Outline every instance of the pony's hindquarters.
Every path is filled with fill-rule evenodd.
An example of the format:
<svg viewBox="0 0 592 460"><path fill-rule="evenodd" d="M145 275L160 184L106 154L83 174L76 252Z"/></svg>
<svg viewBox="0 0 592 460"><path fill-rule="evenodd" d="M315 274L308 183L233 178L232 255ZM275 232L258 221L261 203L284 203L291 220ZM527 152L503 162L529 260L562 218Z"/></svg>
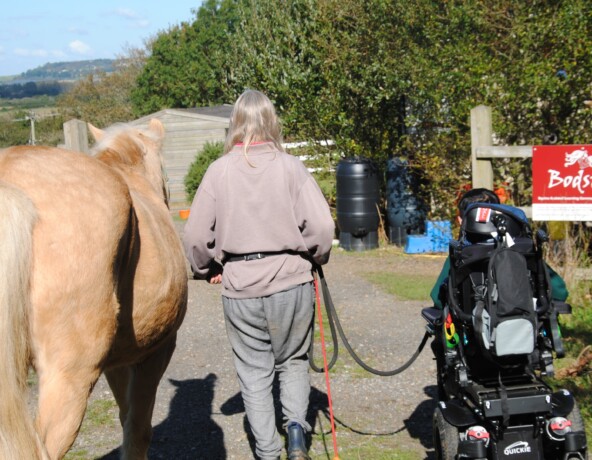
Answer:
<svg viewBox="0 0 592 460"><path fill-rule="evenodd" d="M0 181L0 335L2 342L0 349L0 361L2 368L0 375L0 455L3 460L14 460L48 458L34 428L27 407L27 379L30 360L30 342L29 325L30 295L29 291L30 283L32 252L32 233L36 218L36 213L33 203L24 193Z"/></svg>

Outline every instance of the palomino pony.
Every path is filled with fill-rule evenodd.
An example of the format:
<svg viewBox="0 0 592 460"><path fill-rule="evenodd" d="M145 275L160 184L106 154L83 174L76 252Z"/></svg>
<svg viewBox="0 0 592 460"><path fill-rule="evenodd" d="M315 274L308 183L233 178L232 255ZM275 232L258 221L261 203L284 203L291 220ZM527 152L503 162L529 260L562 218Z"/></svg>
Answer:
<svg viewBox="0 0 592 460"><path fill-rule="evenodd" d="M152 431L151 421L157 387L175 349L176 335L185 314L187 302L187 276L184 253L169 212L160 153L164 130L159 120L153 120L146 132L128 126L111 128L105 131L90 127L97 141L93 156L49 147L21 146L0 151L0 454L1 460L61 459L77 437L90 393L103 371L118 403L123 432L122 459L146 459ZM31 420L27 405L27 378L30 365L38 375L39 390L36 420Z"/></svg>

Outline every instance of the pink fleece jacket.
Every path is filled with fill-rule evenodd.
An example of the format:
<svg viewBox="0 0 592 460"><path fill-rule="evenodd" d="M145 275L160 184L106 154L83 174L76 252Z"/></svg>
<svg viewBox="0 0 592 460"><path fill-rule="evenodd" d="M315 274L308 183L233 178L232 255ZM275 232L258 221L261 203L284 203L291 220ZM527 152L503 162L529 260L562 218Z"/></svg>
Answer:
<svg viewBox="0 0 592 460"><path fill-rule="evenodd" d="M323 264L328 261L334 234L334 224L329 207L316 182L298 158L276 149L271 142L249 146L248 163L241 146L236 146L228 153L210 165L196 193L184 231L183 244L193 270L199 277L205 277L213 260L222 261L226 254L289 251L310 254L316 263ZM225 264L222 279L222 295L233 298L249 298L266 296L312 280L311 262L298 255L285 253L266 257L258 260L229 262Z"/></svg>

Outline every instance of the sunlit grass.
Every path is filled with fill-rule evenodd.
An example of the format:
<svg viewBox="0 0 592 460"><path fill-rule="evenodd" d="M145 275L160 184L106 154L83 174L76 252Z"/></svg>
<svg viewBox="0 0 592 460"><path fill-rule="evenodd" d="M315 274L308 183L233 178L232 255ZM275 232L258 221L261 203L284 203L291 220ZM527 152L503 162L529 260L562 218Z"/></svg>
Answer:
<svg viewBox="0 0 592 460"><path fill-rule="evenodd" d="M393 447L397 444L394 433L385 437L368 435L362 441L358 435L354 439L345 435L343 431L338 430L337 435L339 460L423 460L426 454L400 447ZM334 457L331 431L328 433L323 433L315 434L312 439L312 447L309 453L312 460L323 460ZM322 445L323 454L315 454L315 448Z"/></svg>
<svg viewBox="0 0 592 460"><path fill-rule="evenodd" d="M366 279L388 293L393 295L402 300L415 300L420 301L429 299L429 294L436 280L436 276L431 277L423 275L417 275L388 272L368 272L363 275Z"/></svg>
<svg viewBox="0 0 592 460"><path fill-rule="evenodd" d="M92 429L103 427L114 427L118 423L117 418L117 403L112 399L99 399L90 403L87 409L83 425L81 429L82 432Z"/></svg>

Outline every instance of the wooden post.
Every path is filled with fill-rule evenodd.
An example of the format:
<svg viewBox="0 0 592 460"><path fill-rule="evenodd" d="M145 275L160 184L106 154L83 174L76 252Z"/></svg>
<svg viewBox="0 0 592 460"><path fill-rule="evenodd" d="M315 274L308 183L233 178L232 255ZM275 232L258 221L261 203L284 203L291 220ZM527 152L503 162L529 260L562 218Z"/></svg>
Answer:
<svg viewBox="0 0 592 460"><path fill-rule="evenodd" d="M65 148L69 150L87 153L89 152L88 132L86 123L80 120L74 119L64 123L64 128Z"/></svg>
<svg viewBox="0 0 592 460"><path fill-rule="evenodd" d="M476 149L480 147L492 145L492 112L489 106L479 105L471 110L470 116L471 136L471 156L472 178L472 184L473 188L484 188L493 189L493 171L490 159L478 159L476 155Z"/></svg>

